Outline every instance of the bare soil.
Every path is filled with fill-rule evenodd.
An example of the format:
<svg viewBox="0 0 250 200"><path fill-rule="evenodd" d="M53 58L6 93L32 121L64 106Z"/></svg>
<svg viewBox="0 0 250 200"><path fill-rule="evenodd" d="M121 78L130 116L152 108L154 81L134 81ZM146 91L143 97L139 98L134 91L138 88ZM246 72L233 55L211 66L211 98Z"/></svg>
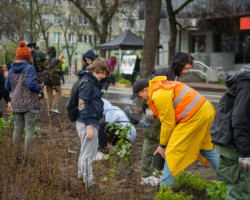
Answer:
<svg viewBox="0 0 250 200"><path fill-rule="evenodd" d="M65 107L68 99L64 97L60 100L59 109L62 114L54 114L49 117L47 113L47 108L46 99L41 99L41 112L40 119L37 125L40 128L39 133L42 137L36 140L34 147L34 153L38 155L35 159L35 166L28 167L22 164L17 165L13 162L14 158L11 153L13 147L12 142L12 132L6 137L0 145L2 151L0 156L1 162L0 166L1 168L0 176L1 180L0 185L0 199L116 199L122 200L125 199L153 199L154 195L157 191L157 187L153 187L149 185L140 185L140 181L142 149L144 137L142 131L142 127L136 124L137 136L131 150L131 154L130 158L133 164L133 170L130 170L126 164L121 161L117 164L114 178L110 178L105 182L102 181L104 177L108 177L108 170L113 165L108 161L95 161L94 168L95 179L103 193L97 197L88 193L82 188L77 185L77 166L80 147L80 141L76 129L75 124L69 121ZM197 161L184 170L190 172L195 173L199 172L201 176L212 180L217 179L216 175L211 166L205 167ZM184 192L188 195L193 195L193 199L198 200L203 199L211 199L207 196L205 191L201 192L188 188L180 188L179 190ZM138 115L141 116L140 109L133 107L138 111ZM121 108L125 105L115 104Z"/></svg>

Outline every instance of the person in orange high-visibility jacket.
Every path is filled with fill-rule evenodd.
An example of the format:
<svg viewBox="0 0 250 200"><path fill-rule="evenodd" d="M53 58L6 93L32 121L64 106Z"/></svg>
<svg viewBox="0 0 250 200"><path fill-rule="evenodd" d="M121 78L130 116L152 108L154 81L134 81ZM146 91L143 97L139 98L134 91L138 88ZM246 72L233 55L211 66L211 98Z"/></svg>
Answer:
<svg viewBox="0 0 250 200"><path fill-rule="evenodd" d="M210 161L216 172L217 169L218 157L211 141L211 136L209 132L210 127L215 115L215 109L209 101L195 90L180 82L168 81L166 76L157 76L149 82L147 79L138 79L133 86L133 93L143 101L147 101L149 107L157 118L161 121L161 126L160 143L154 154L159 153L165 160L162 178L161 179L161 185L168 183L168 186L172 186L174 182L174 177L180 173L184 169L194 162L199 158L202 163L206 166Z"/></svg>

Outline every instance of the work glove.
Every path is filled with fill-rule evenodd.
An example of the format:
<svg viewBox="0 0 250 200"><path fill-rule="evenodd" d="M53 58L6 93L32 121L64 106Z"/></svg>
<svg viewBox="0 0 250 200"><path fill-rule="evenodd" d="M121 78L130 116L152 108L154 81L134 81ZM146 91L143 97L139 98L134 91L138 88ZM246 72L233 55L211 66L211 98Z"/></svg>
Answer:
<svg viewBox="0 0 250 200"><path fill-rule="evenodd" d="M246 172L250 172L250 157L246 157L246 158L239 157L239 166L242 171Z"/></svg>
<svg viewBox="0 0 250 200"><path fill-rule="evenodd" d="M140 123L143 127L150 127L150 123L149 125L146 120L141 120Z"/></svg>
<svg viewBox="0 0 250 200"><path fill-rule="evenodd" d="M102 89L101 91L101 95L103 95L108 91L106 90Z"/></svg>
<svg viewBox="0 0 250 200"><path fill-rule="evenodd" d="M155 120L154 119L154 115L152 111L148 108L146 110L146 120L151 121Z"/></svg>

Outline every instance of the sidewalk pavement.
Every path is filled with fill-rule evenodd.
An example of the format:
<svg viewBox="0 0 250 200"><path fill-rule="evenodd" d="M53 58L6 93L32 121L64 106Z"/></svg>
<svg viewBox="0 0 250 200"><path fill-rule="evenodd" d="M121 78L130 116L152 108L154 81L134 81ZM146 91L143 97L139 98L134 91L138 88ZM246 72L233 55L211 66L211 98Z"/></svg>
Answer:
<svg viewBox="0 0 250 200"><path fill-rule="evenodd" d="M187 85L199 91L204 91L225 92L227 89L227 87L223 84L210 83L200 82L186 82ZM109 88L108 89L108 93L119 94L132 94L132 86L128 88L124 88L118 87L114 85L110 84ZM65 78L65 84L62 85L62 90L69 90L66 95L69 93L69 95L73 84L77 81L77 78L73 79L67 78Z"/></svg>

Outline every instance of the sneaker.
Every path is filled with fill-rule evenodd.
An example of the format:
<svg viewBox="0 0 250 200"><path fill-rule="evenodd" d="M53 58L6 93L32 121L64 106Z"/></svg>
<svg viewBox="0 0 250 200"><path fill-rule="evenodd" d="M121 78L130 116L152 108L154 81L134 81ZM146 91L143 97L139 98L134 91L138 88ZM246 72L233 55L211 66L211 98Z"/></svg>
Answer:
<svg viewBox="0 0 250 200"><path fill-rule="evenodd" d="M148 184L150 184L152 186L157 186L159 184L160 180L161 179L154 176L149 176L151 177L143 178L142 177L141 184L141 185Z"/></svg>
<svg viewBox="0 0 250 200"><path fill-rule="evenodd" d="M94 160L108 160L109 159L109 155L103 153L98 151L96 156Z"/></svg>
<svg viewBox="0 0 250 200"><path fill-rule="evenodd" d="M52 108L50 111L50 112L60 114L62 112L58 111L58 109Z"/></svg>
<svg viewBox="0 0 250 200"><path fill-rule="evenodd" d="M93 194L98 195L102 194L102 191L97 187L98 186L94 184L90 186L89 186L87 190L89 190L87 191Z"/></svg>

